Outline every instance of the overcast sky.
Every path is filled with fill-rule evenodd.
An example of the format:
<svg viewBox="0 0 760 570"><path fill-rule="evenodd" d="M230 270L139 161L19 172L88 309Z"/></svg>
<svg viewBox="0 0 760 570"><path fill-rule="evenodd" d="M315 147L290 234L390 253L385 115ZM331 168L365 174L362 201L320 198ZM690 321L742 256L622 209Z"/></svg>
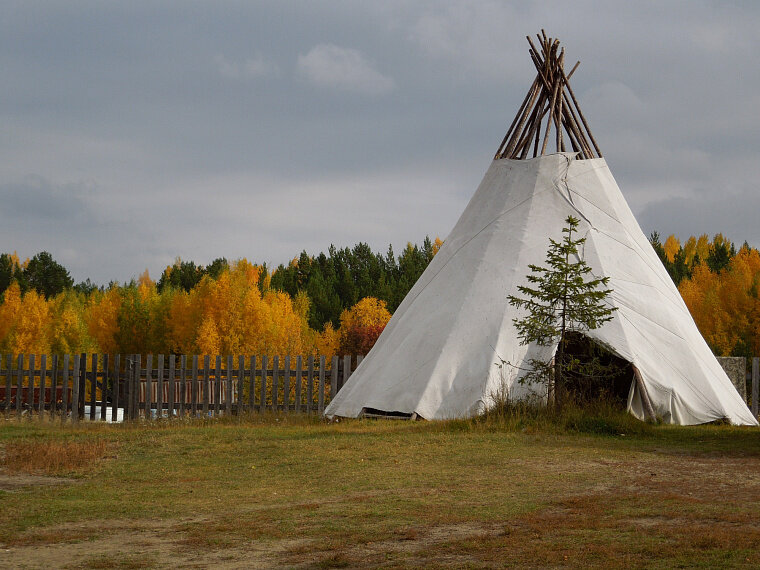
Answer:
<svg viewBox="0 0 760 570"><path fill-rule="evenodd" d="M305 250L312 253L365 241L378 251L447 234L472 195L534 77L525 36L543 29L562 40L568 61L582 60L572 85L611 169L645 232L681 235L722 232L735 241L760 245L760 159L760 2L600 2L392 1L196 1L4 0L0 6L0 250L28 257L46 249L79 280L128 280L148 268L155 279L177 256L205 265L218 256L279 265Z"/></svg>

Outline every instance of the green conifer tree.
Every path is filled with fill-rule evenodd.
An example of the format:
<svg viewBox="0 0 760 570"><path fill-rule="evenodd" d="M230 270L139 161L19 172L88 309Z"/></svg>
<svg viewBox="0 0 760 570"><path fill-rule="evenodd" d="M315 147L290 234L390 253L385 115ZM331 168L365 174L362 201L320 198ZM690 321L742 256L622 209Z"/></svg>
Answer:
<svg viewBox="0 0 760 570"><path fill-rule="evenodd" d="M541 381L553 386L555 404L560 408L565 390L564 379L576 362L565 353L566 333L571 332L581 333L598 328L604 323L612 319L613 308L604 303L611 290L606 288L609 278L586 279L592 271L579 254L578 247L585 243L585 238L572 239L580 220L569 215L564 222L568 225L562 230L565 237L559 242L552 239L546 255L546 266L529 265L531 273L526 277L530 285L517 287L525 297L508 296L509 303L519 309L526 309L525 317L512 319L522 345L534 343L549 347L558 341L558 346L553 363L530 360L531 369L523 380L528 382Z"/></svg>

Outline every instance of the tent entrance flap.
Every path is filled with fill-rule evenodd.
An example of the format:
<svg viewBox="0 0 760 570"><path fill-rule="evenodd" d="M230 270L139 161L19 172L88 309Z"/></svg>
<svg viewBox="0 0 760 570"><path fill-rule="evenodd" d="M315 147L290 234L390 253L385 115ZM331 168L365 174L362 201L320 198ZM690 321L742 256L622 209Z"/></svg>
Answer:
<svg viewBox="0 0 760 570"><path fill-rule="evenodd" d="M634 380L634 371L631 363L615 354L599 343L582 334L572 331L565 334L565 356L573 362L564 379L565 389L578 404L594 401L606 401L613 405L624 409L627 405L632 384Z"/></svg>

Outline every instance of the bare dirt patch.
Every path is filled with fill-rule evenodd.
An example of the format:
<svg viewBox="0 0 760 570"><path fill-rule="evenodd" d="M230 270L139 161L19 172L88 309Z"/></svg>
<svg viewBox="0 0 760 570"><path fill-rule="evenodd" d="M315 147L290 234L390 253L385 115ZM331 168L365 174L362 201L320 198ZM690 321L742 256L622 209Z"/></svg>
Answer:
<svg viewBox="0 0 760 570"><path fill-rule="evenodd" d="M23 488L37 486L45 486L66 485L76 483L75 479L60 477L54 477L26 474L18 474L12 475L0 472L0 490L5 491L15 491Z"/></svg>
<svg viewBox="0 0 760 570"><path fill-rule="evenodd" d="M280 557L288 551L302 549L307 541L299 539L288 539L272 541L260 541L241 546L228 547L221 549L187 549L186 536L182 529L190 522L203 522L203 519L174 519L163 521L93 521L60 526L45 529L42 543L32 540L30 544L3 546L0 550L0 567L17 568L201 568L212 567L226 569L249 568L274 568L281 567Z"/></svg>

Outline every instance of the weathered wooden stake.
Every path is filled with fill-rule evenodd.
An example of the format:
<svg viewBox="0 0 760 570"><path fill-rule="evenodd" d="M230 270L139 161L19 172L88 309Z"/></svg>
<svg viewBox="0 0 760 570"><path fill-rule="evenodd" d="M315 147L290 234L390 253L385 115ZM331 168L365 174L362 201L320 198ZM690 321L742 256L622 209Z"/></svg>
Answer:
<svg viewBox="0 0 760 570"><path fill-rule="evenodd" d="M77 424L80 418L79 413L80 389L82 384L81 379L81 368L86 366L86 355L83 363L82 360L81 355L77 354L74 357L73 378L72 407L72 423Z"/></svg>
<svg viewBox="0 0 760 570"><path fill-rule="evenodd" d="M263 413L266 409L267 403L267 380L268 374L267 369L268 361L268 357L264 355L261 360L261 374L260 391L259 412Z"/></svg>
<svg viewBox="0 0 760 570"><path fill-rule="evenodd" d="M163 414L163 406L164 402L163 399L164 377L164 354L158 354L157 371L157 383L156 381L157 389L156 400L157 418L162 418Z"/></svg>
<svg viewBox="0 0 760 570"><path fill-rule="evenodd" d="M112 421L114 422L118 421L118 416L120 393L120 382L121 378L120 369L120 354L116 354L114 360L113 366L112 387L112 402L111 409ZM124 418L126 421L126 408L124 411Z"/></svg>
<svg viewBox="0 0 760 570"><path fill-rule="evenodd" d="M63 360L62 383L62 402L61 423L65 424L68 414L68 390L69 368L70 356L66 353Z"/></svg>
<svg viewBox="0 0 760 570"><path fill-rule="evenodd" d="M318 399L318 413L320 416L324 413L325 395L325 376L326 358L323 354L321 357L320 355L319 370Z"/></svg>
<svg viewBox="0 0 760 570"><path fill-rule="evenodd" d="M302 384L303 380L302 371L302 356L298 355L296 359L295 394L295 412L300 413L302 409Z"/></svg>
<svg viewBox="0 0 760 570"><path fill-rule="evenodd" d="M314 372L314 356L310 355L307 362L307 414L310 415L313 410L313 394Z"/></svg>
<svg viewBox="0 0 760 570"><path fill-rule="evenodd" d="M39 390L38 413L42 416L45 411L46 395L47 355L43 354L40 358L40 381Z"/></svg>

